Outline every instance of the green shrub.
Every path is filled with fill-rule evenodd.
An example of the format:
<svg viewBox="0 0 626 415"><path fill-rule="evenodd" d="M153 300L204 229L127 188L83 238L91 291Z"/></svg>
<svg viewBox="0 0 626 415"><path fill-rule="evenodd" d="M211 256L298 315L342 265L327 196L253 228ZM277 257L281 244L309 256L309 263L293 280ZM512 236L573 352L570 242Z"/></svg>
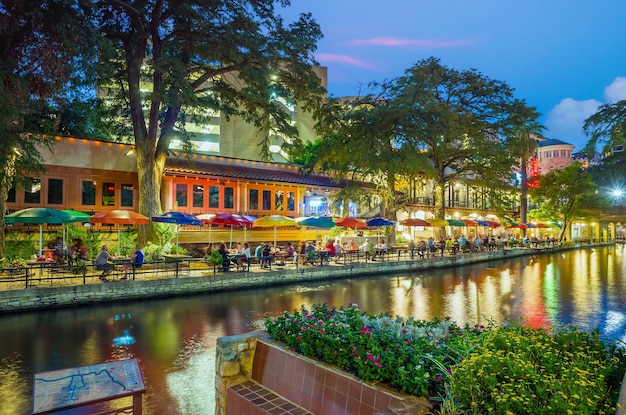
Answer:
<svg viewBox="0 0 626 415"><path fill-rule="evenodd" d="M359 311L356 305L335 309L323 304L314 304L309 311L303 306L298 310L274 318L264 317L265 328L271 336L306 356L313 357L353 373L367 381L383 382L409 394L429 397L440 396L441 404L437 412L442 415L465 414L521 414L525 413L542 414L599 414L614 413L626 364L626 351L614 344L606 344L600 340L598 331L585 332L572 328L551 331L527 328L518 323L496 327L492 322L487 327L473 326L459 327L447 319L428 322L380 314L373 315Z"/></svg>

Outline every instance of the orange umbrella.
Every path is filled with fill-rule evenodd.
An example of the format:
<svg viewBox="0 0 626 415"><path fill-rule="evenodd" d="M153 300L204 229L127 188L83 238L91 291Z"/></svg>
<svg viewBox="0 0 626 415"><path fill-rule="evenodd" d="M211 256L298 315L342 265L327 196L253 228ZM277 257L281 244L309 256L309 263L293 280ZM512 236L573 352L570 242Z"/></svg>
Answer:
<svg viewBox="0 0 626 415"><path fill-rule="evenodd" d="M431 226L429 222L425 220L417 218L410 218L402 221L399 223L403 226L416 226L429 227Z"/></svg>
<svg viewBox="0 0 626 415"><path fill-rule="evenodd" d="M118 255L120 254L121 234L120 226L123 224L132 225L148 224L150 222L149 218L139 213L133 211L121 209L119 209L96 213L89 218L89 223L114 224L118 224Z"/></svg>
<svg viewBox="0 0 626 415"><path fill-rule="evenodd" d="M336 220L335 221L336 225L340 227L357 228L366 228L367 226L366 222L363 221L359 219L352 217L343 217Z"/></svg>

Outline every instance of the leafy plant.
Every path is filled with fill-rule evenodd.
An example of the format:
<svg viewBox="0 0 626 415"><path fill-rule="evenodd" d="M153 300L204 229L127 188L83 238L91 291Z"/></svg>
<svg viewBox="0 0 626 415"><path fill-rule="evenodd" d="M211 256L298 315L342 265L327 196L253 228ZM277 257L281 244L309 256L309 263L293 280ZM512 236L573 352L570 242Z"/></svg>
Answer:
<svg viewBox="0 0 626 415"><path fill-rule="evenodd" d="M73 263L71 267L71 270L72 274L78 275L80 274L85 275L87 272L87 266L86 261L79 258L77 258Z"/></svg>
<svg viewBox="0 0 626 415"><path fill-rule="evenodd" d="M223 259L219 251L213 251L206 257L205 258L206 260L209 265L218 266L222 264Z"/></svg>
<svg viewBox="0 0 626 415"><path fill-rule="evenodd" d="M459 327L448 319L437 319L427 322L381 314L373 315L359 311L356 305L335 309L323 304L314 304L309 311L303 306L298 310L274 318L264 317L265 328L274 339L285 343L304 355L316 358L351 372L365 380L385 383L407 393L427 397L442 402L436 412L441 415L470 414L503 414L528 413L529 407L537 414L597 414L614 412L626 364L626 351L614 344L605 344L599 337L598 331L584 332L572 327L557 330L529 329L518 322L497 327L492 321L487 327L477 326Z"/></svg>

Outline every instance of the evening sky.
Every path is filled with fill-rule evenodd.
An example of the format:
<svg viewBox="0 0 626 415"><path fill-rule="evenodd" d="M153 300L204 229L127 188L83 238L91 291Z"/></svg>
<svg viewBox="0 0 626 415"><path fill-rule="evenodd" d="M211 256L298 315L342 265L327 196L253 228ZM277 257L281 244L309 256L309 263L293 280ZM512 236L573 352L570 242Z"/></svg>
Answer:
<svg viewBox="0 0 626 415"><path fill-rule="evenodd" d="M588 140L582 133L582 122L603 103L626 99L626 32L624 28L626 0L527 0L523 1L483 0L292 0L291 8L280 12L289 22L300 12L311 12L325 34L314 55L317 61L328 68L328 94L335 97L361 95L368 93L367 84L372 81L382 81L401 76L405 70L423 59L433 56L441 59L443 65L460 70L474 68L486 76L506 82L515 89L515 95L542 112L541 121L547 129L543 135L574 144L579 151Z"/></svg>

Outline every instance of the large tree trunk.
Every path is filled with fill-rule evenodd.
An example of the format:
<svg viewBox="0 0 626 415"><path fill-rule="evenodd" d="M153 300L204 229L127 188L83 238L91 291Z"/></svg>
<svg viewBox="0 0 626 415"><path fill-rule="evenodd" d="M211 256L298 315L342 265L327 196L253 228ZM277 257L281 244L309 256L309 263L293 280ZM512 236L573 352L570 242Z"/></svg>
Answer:
<svg viewBox="0 0 626 415"><path fill-rule="evenodd" d="M5 258L6 254L5 245L5 239L6 235L4 223L6 208L6 202L8 197L9 185L6 180L1 180L0 183L0 238L0 258Z"/></svg>
<svg viewBox="0 0 626 415"><path fill-rule="evenodd" d="M393 170L389 169L387 172L387 178L388 192L387 196L384 200L384 214L386 218L395 222L397 221L397 213L395 203L395 175ZM389 235L388 246L396 246L396 226L393 226Z"/></svg>
<svg viewBox="0 0 626 415"><path fill-rule="evenodd" d="M445 219L445 187L443 182L439 181L435 185L435 200L434 213L436 219ZM440 240L445 239L446 234L445 232L445 228L441 227L436 228L435 235L436 239Z"/></svg>
<svg viewBox="0 0 626 415"><path fill-rule="evenodd" d="M150 218L161 213L160 196L160 191L165 163L165 156L157 157L153 148L140 148L137 145L137 165L139 192L139 212L144 215ZM154 223L139 226L138 233L138 243L143 246L149 241L154 242L158 242Z"/></svg>

